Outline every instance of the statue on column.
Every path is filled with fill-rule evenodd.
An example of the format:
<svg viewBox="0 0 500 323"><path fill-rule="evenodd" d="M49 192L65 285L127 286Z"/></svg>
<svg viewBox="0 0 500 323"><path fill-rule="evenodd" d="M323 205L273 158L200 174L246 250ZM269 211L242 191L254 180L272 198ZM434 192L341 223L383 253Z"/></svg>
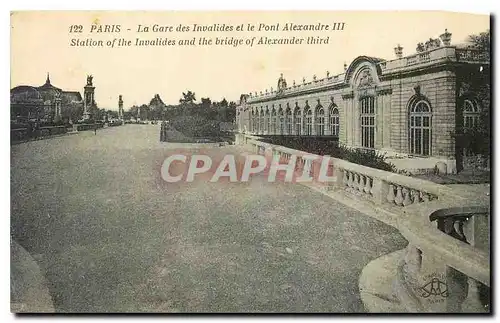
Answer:
<svg viewBox="0 0 500 323"><path fill-rule="evenodd" d="M92 75L88 75L87 78L87 84L88 86L92 86L93 77Z"/></svg>

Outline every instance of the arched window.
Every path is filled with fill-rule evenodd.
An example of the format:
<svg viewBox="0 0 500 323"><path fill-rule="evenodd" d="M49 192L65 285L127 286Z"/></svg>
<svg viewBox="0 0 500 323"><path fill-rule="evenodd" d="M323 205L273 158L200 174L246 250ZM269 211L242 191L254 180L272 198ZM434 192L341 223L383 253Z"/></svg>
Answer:
<svg viewBox="0 0 500 323"><path fill-rule="evenodd" d="M464 124L463 122L464 129L471 129L479 125L480 112L477 104L476 101L467 99L463 101L463 112Z"/></svg>
<svg viewBox="0 0 500 323"><path fill-rule="evenodd" d="M286 126L286 130L288 135L292 135L293 133L293 123L292 114L291 110L289 106L287 106L285 114L286 114L286 120L285 118Z"/></svg>
<svg viewBox="0 0 500 323"><path fill-rule="evenodd" d="M312 109L311 109L308 107L306 107L306 109L304 112L304 113L306 120L306 132L305 134L309 136L312 135L312 117L313 119L312 113Z"/></svg>
<svg viewBox="0 0 500 323"><path fill-rule="evenodd" d="M316 135L322 136L324 135L325 125L325 121L324 110L322 106L318 106L316 109Z"/></svg>
<svg viewBox="0 0 500 323"><path fill-rule="evenodd" d="M270 129L270 117L268 108L266 106L265 116L264 127L265 134L268 134Z"/></svg>
<svg viewBox="0 0 500 323"><path fill-rule="evenodd" d="M417 99L410 105L409 118L409 150L410 154L423 155L427 156L431 154L431 120L432 114L430 105L425 99Z"/></svg>
<svg viewBox="0 0 500 323"><path fill-rule="evenodd" d="M262 106L260 112L259 133L263 133L264 131L264 121L265 123L264 116L264 112L262 108Z"/></svg>
<svg viewBox="0 0 500 323"><path fill-rule="evenodd" d="M300 108L297 106L295 109L294 113L295 119L295 135L300 136L302 131L302 117Z"/></svg>
<svg viewBox="0 0 500 323"><path fill-rule="evenodd" d="M375 134L375 110L374 97L365 97L360 100L361 110L361 139L362 147L369 148L374 148Z"/></svg>
<svg viewBox="0 0 500 323"><path fill-rule="evenodd" d="M339 111L336 105L332 105L329 110L329 124L331 135L339 137L340 120L339 115Z"/></svg>
<svg viewBox="0 0 500 323"><path fill-rule="evenodd" d="M276 130L277 118L276 111L274 107L275 106L273 106L271 114L271 129L270 129L272 134L276 134L277 131Z"/></svg>
<svg viewBox="0 0 500 323"><path fill-rule="evenodd" d="M283 111L280 103L279 111L278 109L279 126L279 134L282 135L284 134L284 118Z"/></svg>

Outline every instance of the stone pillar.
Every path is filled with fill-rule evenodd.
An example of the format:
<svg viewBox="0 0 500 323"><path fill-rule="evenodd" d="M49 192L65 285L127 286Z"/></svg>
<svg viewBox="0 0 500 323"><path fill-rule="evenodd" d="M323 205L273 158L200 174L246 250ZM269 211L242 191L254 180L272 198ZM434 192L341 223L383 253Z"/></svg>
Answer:
<svg viewBox="0 0 500 323"><path fill-rule="evenodd" d="M379 149L383 148L383 144L384 124L385 124L384 119L384 96L382 95L377 95L375 98L375 140L374 147L375 149Z"/></svg>
<svg viewBox="0 0 500 323"><path fill-rule="evenodd" d="M343 121L340 125L340 133L345 135L342 142L342 138L339 138L341 143L343 143L349 146L354 146L354 122L353 117L354 110L352 105L353 99L353 92L352 92L342 95L344 111L343 112L344 118L340 120ZM340 113L339 116L340 119ZM339 136L342 137L342 135Z"/></svg>
<svg viewBox="0 0 500 323"><path fill-rule="evenodd" d="M118 118L121 120L123 120L124 115L123 114L123 104L122 95L119 95L118 106Z"/></svg>
<svg viewBox="0 0 500 323"><path fill-rule="evenodd" d="M311 135L316 135L316 107L310 107L311 111Z"/></svg>
<svg viewBox="0 0 500 323"><path fill-rule="evenodd" d="M388 90L387 89L386 95L382 96L383 112L382 116L383 120L383 130L382 143L382 147L387 150L391 150L391 97L392 89Z"/></svg>
<svg viewBox="0 0 500 323"><path fill-rule="evenodd" d="M57 122L61 121L62 117L61 112L61 101L62 101L60 97L58 95L55 99L55 112L54 121Z"/></svg>

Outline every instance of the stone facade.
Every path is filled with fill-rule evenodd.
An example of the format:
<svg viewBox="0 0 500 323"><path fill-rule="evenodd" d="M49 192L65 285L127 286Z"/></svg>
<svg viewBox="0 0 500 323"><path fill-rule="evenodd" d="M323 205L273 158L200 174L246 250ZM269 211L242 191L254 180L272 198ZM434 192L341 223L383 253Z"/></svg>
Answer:
<svg viewBox="0 0 500 323"><path fill-rule="evenodd" d="M327 71L327 77L319 79L315 75L311 81L294 82L289 86L282 75L278 82L278 89L258 93L242 94L237 110L237 123L239 132L260 135L336 136L341 144L357 148L374 149L396 158L429 157L446 162L450 171L456 171L456 146L452 134L462 122L463 94L460 88L464 81L462 76L489 72L489 54L474 49L433 43L416 54L403 57L401 47L395 48L397 60L386 60L365 56L357 57L342 74L333 76ZM475 93L468 93L472 98Z"/></svg>

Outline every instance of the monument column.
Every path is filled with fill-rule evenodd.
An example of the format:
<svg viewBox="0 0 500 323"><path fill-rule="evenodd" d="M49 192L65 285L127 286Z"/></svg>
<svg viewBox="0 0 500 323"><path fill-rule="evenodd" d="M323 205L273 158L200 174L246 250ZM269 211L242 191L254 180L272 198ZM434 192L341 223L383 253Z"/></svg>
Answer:
<svg viewBox="0 0 500 323"><path fill-rule="evenodd" d="M123 121L123 104L122 95L119 95L118 106L118 118Z"/></svg>
<svg viewBox="0 0 500 323"><path fill-rule="evenodd" d="M87 83L85 87L84 88L84 110L83 119L86 120L90 119L91 117L90 109L95 106L94 93L95 88L92 81L93 79L92 75L88 75L90 76L87 76Z"/></svg>

